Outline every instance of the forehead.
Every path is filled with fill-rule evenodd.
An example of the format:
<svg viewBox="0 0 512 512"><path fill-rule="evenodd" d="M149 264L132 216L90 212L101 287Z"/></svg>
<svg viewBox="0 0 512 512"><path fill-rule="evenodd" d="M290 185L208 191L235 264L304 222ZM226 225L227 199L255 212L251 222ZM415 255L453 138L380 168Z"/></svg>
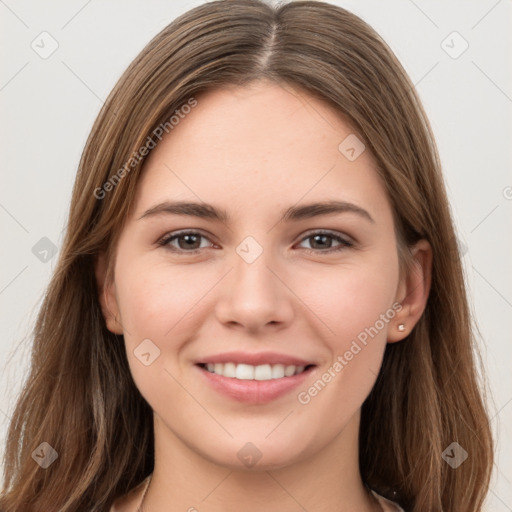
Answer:
<svg viewBox="0 0 512 512"><path fill-rule="evenodd" d="M197 104L193 109L186 109L172 129L155 147L145 162L143 175L139 186L134 210L136 214L150 207L152 203L171 199L202 201L219 204L226 210L266 212L303 201L338 199L354 202L370 210L373 216L389 214L390 207L370 152L365 150L355 131L341 115L326 103L298 89L262 81L243 87L230 87L206 92L195 97ZM357 151L355 160L354 152L346 154L347 144Z"/></svg>

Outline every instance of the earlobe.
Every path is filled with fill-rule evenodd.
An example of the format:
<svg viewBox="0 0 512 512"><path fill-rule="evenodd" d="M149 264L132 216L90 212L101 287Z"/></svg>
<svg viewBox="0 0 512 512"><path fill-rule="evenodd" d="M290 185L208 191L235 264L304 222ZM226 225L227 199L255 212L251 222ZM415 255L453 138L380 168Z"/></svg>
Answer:
<svg viewBox="0 0 512 512"><path fill-rule="evenodd" d="M425 309L428 299L431 284L432 262L432 252L431 247L428 241L421 239L411 250L412 264L408 273L400 284L396 299L402 306L400 310L396 315L389 327L388 334L388 343L398 342L407 337L421 317Z"/></svg>
<svg viewBox="0 0 512 512"><path fill-rule="evenodd" d="M123 334L123 330L119 315L119 311L115 294L115 283L108 281L107 276L108 264L105 253L101 253L97 257L95 264L95 274L98 292L98 298L100 303L103 316L108 330L115 334Z"/></svg>

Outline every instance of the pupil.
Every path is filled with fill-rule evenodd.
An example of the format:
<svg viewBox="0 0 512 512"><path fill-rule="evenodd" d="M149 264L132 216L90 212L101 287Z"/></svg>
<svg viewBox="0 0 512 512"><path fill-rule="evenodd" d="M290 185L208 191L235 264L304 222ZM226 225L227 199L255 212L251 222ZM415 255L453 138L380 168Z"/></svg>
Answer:
<svg viewBox="0 0 512 512"><path fill-rule="evenodd" d="M196 235L186 234L188 235L182 235L181 239L185 239L187 244L194 243L194 239L198 238L197 237ZM191 248L189 245L188 247L184 247L187 248Z"/></svg>
<svg viewBox="0 0 512 512"><path fill-rule="evenodd" d="M320 243L322 248L322 243L324 244L323 247L325 247L325 239L329 237L326 235L316 235L312 238L314 239L314 243L316 244L319 238L320 239L324 241Z"/></svg>
<svg viewBox="0 0 512 512"><path fill-rule="evenodd" d="M312 237L314 241L312 245L319 244L321 248L326 246L326 240L330 237L327 235L316 235ZM191 249L190 244L194 245L194 243L197 243L197 238L199 238L195 235L189 234L188 234L180 236L181 240L185 240L185 244L183 245L189 245L188 249L189 247ZM180 246L182 245L181 243Z"/></svg>

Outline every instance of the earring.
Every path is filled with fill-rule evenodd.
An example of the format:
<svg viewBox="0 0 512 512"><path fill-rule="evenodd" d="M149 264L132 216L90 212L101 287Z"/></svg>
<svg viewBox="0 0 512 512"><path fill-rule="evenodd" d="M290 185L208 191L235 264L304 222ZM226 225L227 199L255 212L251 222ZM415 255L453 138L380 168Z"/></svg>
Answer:
<svg viewBox="0 0 512 512"><path fill-rule="evenodd" d="M402 323L397 326L399 327L397 327L400 332L406 331L405 330L405 325Z"/></svg>

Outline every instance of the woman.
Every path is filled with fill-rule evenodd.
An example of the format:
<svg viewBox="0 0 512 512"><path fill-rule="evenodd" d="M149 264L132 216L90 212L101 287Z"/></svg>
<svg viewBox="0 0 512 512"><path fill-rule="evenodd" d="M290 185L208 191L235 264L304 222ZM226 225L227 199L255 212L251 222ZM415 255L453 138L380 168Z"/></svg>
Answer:
<svg viewBox="0 0 512 512"><path fill-rule="evenodd" d="M492 463L492 439L474 364L470 318L454 231L432 133L414 88L395 56L369 25L343 9L321 2L293 2L274 8L257 0L220 0L190 10L159 33L126 70L101 110L83 153L74 189L65 244L36 325L31 372L12 419L7 444L2 511L167 510L331 510L480 511L488 487Z"/></svg>

